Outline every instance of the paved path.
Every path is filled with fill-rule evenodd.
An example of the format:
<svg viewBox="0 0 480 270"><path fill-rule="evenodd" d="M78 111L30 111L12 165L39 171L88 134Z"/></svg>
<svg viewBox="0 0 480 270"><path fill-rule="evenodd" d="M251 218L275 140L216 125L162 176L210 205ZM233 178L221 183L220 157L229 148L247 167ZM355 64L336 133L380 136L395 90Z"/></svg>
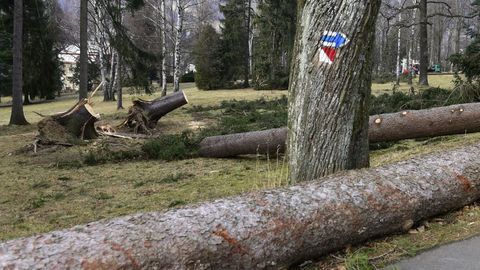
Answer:
<svg viewBox="0 0 480 270"><path fill-rule="evenodd" d="M386 268L385 270L391 270L395 269L400 270L480 270L480 236L478 236L467 240L453 243L427 251L409 259L402 261L395 265Z"/></svg>

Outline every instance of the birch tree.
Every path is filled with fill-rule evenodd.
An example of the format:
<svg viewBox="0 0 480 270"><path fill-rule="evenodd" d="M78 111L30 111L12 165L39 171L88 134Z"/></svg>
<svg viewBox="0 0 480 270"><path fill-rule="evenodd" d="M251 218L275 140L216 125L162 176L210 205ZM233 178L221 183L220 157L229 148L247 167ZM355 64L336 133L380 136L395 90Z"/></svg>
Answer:
<svg viewBox="0 0 480 270"><path fill-rule="evenodd" d="M294 57L289 96L289 121L288 148L291 181L308 181L341 170L365 167L369 166L368 141L368 106L371 89L372 57L376 19L381 4L380 0L359 1L345 0L340 1L326 0L306 0L299 8Z"/></svg>
<svg viewBox="0 0 480 270"><path fill-rule="evenodd" d="M184 8L182 0L176 0L176 9L177 13L176 30L175 28L176 34L175 40L174 63L174 92L180 91L181 68L182 46L183 27L184 19Z"/></svg>
<svg viewBox="0 0 480 270"><path fill-rule="evenodd" d="M398 27L397 32L397 52L396 71L396 86L399 86L400 84L400 77L402 73L401 62L401 53L402 37L401 32L402 34L402 28L400 27ZM401 11L398 15L398 19L400 23L402 20L402 14ZM401 4L400 0L399 1L399 5L401 5Z"/></svg>
<svg viewBox="0 0 480 270"><path fill-rule="evenodd" d="M167 42L166 44L167 36L166 11L166 5L165 0L160 0L160 12L161 36L161 45L162 69L161 73L162 87L161 96L166 96L167 94Z"/></svg>

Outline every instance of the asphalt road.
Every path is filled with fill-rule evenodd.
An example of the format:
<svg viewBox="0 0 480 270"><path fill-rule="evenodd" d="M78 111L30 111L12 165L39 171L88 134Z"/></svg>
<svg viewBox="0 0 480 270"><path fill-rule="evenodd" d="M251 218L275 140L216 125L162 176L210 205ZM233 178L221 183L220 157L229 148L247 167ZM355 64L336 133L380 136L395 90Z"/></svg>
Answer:
<svg viewBox="0 0 480 270"><path fill-rule="evenodd" d="M479 236L466 240L453 243L430 250L386 268L383 270L480 270L480 236Z"/></svg>

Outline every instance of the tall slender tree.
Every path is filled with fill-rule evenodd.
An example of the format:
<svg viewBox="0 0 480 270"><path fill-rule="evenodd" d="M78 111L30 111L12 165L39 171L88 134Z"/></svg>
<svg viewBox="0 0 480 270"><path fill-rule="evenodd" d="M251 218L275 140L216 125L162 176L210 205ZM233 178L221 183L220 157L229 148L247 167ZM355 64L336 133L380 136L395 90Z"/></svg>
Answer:
<svg viewBox="0 0 480 270"><path fill-rule="evenodd" d="M304 0L299 6L299 15L289 94L288 147L290 173L291 181L308 181L341 170L365 167L369 165L368 122L368 110L371 91L372 55L373 50L376 19L382 0L353 1L349 0Z"/></svg>
<svg viewBox="0 0 480 270"><path fill-rule="evenodd" d="M176 0L177 17L176 26L175 44L174 59L175 64L174 65L174 92L180 91L181 70L182 52L182 41L184 24L184 20L185 8L182 0Z"/></svg>
<svg viewBox="0 0 480 270"><path fill-rule="evenodd" d="M166 96L167 94L167 39L167 33L166 12L166 5L165 0L160 0L160 16L161 34L161 46L162 68L161 77L162 87L161 96Z"/></svg>
<svg viewBox="0 0 480 270"><path fill-rule="evenodd" d="M428 77L429 56L428 47L429 42L428 37L428 17L427 0L420 0L419 3L419 17L420 15L419 36L420 49L419 53L420 57L419 82L420 85L429 86Z"/></svg>
<svg viewBox="0 0 480 270"><path fill-rule="evenodd" d="M23 0L14 0L14 20L13 43L13 50L12 87L12 107L11 116L9 124L12 125L24 125L28 124L24 114L23 108L22 93L23 84L22 53L23 44L22 40L23 34Z"/></svg>
<svg viewBox="0 0 480 270"><path fill-rule="evenodd" d="M80 73L79 96L80 100L87 98L88 92L88 29L88 0L81 0L80 5Z"/></svg>

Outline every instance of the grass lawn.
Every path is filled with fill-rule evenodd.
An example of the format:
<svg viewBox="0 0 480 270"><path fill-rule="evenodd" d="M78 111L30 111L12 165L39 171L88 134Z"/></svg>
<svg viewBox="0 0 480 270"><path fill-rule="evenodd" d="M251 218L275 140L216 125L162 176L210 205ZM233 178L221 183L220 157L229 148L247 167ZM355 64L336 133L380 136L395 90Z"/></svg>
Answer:
<svg viewBox="0 0 480 270"><path fill-rule="evenodd" d="M17 154L17 150L34 141L36 125L21 127L5 126L9 121L10 108L2 107L0 114L0 241L55 230L106 218L147 211L160 211L170 208L261 189L286 185L286 167L284 157L271 158L265 157L245 157L233 159L214 159L196 158L170 162L149 160L109 163L93 166L87 166L73 161L82 157L89 146L77 146L61 150L47 155ZM311 269L337 266L378 257L374 262L379 266L403 256L413 255L420 250L453 240L466 238L480 232L480 210L474 206L465 210L443 217L441 221L431 223L425 232L390 237L368 243L364 246L351 248L307 267ZM224 90L220 91L198 91L192 83L183 86L191 104L166 116L160 121L158 129L165 133L175 133L212 124L205 119L200 119L187 111L193 105L215 105L224 100L254 100L262 97L269 99L286 95L285 91ZM480 134L472 134L417 141L404 141L388 149L373 151L371 155L372 167L406 159L420 154L442 151L480 141ZM25 106L27 120L35 124L41 117L34 113L49 114L67 110L76 100L72 97L55 102ZM120 122L127 111L116 111L115 103L103 103L100 95L94 98L94 109L102 115L102 121L115 124ZM431 84L447 88L448 76L430 76ZM135 95L125 95L124 105L128 105ZM385 85L374 85L374 90L378 95ZM147 99L156 97L142 96Z"/></svg>

